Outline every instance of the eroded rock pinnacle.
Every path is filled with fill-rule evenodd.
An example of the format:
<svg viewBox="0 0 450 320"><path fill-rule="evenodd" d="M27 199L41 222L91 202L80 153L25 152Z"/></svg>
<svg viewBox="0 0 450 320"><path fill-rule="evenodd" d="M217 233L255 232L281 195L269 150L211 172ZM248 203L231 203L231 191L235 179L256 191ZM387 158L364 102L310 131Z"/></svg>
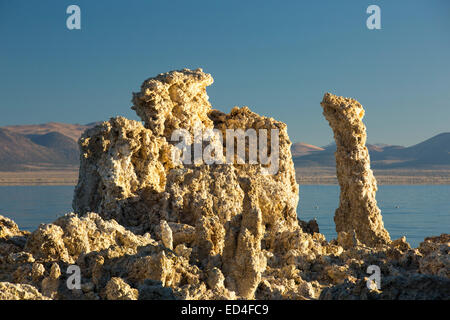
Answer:
<svg viewBox="0 0 450 320"><path fill-rule="evenodd" d="M326 93L321 104L324 116L328 121L333 131L337 149L335 153L337 178L341 189L339 206L335 213L334 219L337 233L345 232L350 235L356 234L356 239L369 246L389 243L391 238L384 227L380 210L377 205L375 197L377 186L376 180L370 167L370 159L368 150L366 146L366 128L362 120L365 112L361 104L353 99L336 96L330 93Z"/></svg>

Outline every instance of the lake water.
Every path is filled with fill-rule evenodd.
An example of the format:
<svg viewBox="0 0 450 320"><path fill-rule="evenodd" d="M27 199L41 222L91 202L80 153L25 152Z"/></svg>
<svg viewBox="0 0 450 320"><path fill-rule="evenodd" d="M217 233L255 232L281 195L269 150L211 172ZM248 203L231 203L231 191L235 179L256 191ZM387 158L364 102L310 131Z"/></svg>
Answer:
<svg viewBox="0 0 450 320"><path fill-rule="evenodd" d="M380 187L377 196L378 205L382 211L384 223L393 240L405 235L412 246L416 247L426 236L437 235L444 233L450 233L450 185L411 185L399 186L385 185ZM70 186L0 186L0 214L13 219L21 229L32 231L37 228L40 223L49 223L53 221L59 216L71 211L71 204L74 188ZM339 202L339 187L334 185L301 185L300 190L300 198L298 211L299 217L303 220L316 218L319 224L320 232L324 234L328 240L335 238L336 234L333 218L335 210Z"/></svg>

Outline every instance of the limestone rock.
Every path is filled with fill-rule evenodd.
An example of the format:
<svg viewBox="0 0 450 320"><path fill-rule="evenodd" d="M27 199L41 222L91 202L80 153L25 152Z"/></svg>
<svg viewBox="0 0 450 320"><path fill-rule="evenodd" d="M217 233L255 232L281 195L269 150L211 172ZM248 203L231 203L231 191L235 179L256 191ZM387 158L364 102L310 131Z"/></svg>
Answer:
<svg viewBox="0 0 450 320"><path fill-rule="evenodd" d="M43 264L39 263L33 263L32 268L31 275L33 282L39 282L44 275L45 273L45 268Z"/></svg>
<svg viewBox="0 0 450 320"><path fill-rule="evenodd" d="M316 219L313 219L307 222L298 219L298 222L303 231L311 234L318 233L319 233L319 226Z"/></svg>
<svg viewBox="0 0 450 320"><path fill-rule="evenodd" d="M401 275L393 277L382 278L381 290L368 290L365 280L361 280L356 283L346 282L338 286L323 290L319 299L328 300L417 300L447 300L450 295L450 280L447 278L442 278L434 276L418 274L411 275Z"/></svg>
<svg viewBox="0 0 450 320"><path fill-rule="evenodd" d="M48 300L48 298L44 297L36 288L30 285L24 284L16 284L5 282L0 282L0 300Z"/></svg>
<svg viewBox="0 0 450 320"><path fill-rule="evenodd" d="M215 267L208 272L208 277L207 281L208 285L211 289L222 288L224 287L224 281L225 279L221 271L221 270L216 267Z"/></svg>
<svg viewBox="0 0 450 320"><path fill-rule="evenodd" d="M350 233L355 232L358 240L367 245L372 246L390 242L390 237L383 224L382 217L375 198L377 187L376 180L370 167L370 161L368 149L365 145L366 141L366 129L362 119L365 112L360 103L353 99L341 97L326 93L321 103L324 115L333 130L337 149L335 153L337 176L341 190L339 207L336 211L334 219L337 233L344 232Z"/></svg>
<svg viewBox="0 0 450 320"><path fill-rule="evenodd" d="M203 73L202 69L192 70L185 69L180 71L174 71L162 74L144 81L141 87L141 91L133 94L133 101L134 105L132 108L145 123L145 127L151 130L155 136L161 136L170 137L174 129L182 128L190 131L196 129L200 126L212 127L212 123L207 114L211 108L205 88L214 82L210 74Z"/></svg>
<svg viewBox="0 0 450 320"><path fill-rule="evenodd" d="M144 81L140 92L133 95L134 108L145 124L120 118L113 119L87 131L80 140L81 155L80 178L75 193L73 207L77 213L97 212L106 219L114 219L137 233L150 232L153 238L160 239L170 249L180 244L193 248L189 259L199 260L200 265L210 268L224 266L222 270L230 288L249 298L253 296L266 265L265 257L261 250L261 242L264 238L269 242L280 230L292 230L298 228L296 210L298 199L298 186L296 182L286 125L275 120L257 115L246 108L234 108L229 115L212 109L205 88L213 82L212 77L198 69L193 71L185 69L164 74ZM171 159L175 141L170 140L175 129L183 129L194 134L197 130L215 129L225 134L227 129L278 130L279 150L269 148L269 154L277 157L275 174L266 174L272 164L241 164L236 162L224 164L175 164ZM275 140L267 133L268 144ZM226 140L222 146L226 154Z"/></svg>
<svg viewBox="0 0 450 320"><path fill-rule="evenodd" d="M138 300L138 290L131 288L123 279L116 277L111 278L106 286L106 296L108 300Z"/></svg>
<svg viewBox="0 0 450 320"><path fill-rule="evenodd" d="M161 234L162 241L164 245L168 248L172 250L173 248L173 240L172 231L171 229L165 220L161 220L160 224Z"/></svg>
<svg viewBox="0 0 450 320"><path fill-rule="evenodd" d="M27 242L25 249L26 250L40 258L41 257L49 261L58 261L60 260L68 262L73 262L73 259L70 258L66 247L64 243L64 233L63 229L59 226L54 224L49 224L45 225L40 225L38 229L31 234Z"/></svg>
<svg viewBox="0 0 450 320"><path fill-rule="evenodd" d="M170 148L165 139L154 135L151 130L145 129L141 123L118 117L86 131L80 139L81 160L79 179L75 192L73 207L77 213L97 212L108 218L113 218L123 225L136 226L143 224L148 216L141 212L151 206L156 213L165 209L157 207L158 198L166 196L162 193L166 183L166 169L171 168ZM139 203L141 192L150 206L142 208L143 204Z"/></svg>
<svg viewBox="0 0 450 320"><path fill-rule="evenodd" d="M176 300L176 296L174 295L173 290L169 287L163 287L161 282L148 279L138 286L139 294L139 300Z"/></svg>
<svg viewBox="0 0 450 320"><path fill-rule="evenodd" d="M152 243L156 243L148 235L142 236L136 235L126 229L113 220L104 221L98 214L90 213L80 217L72 213L64 216L58 219L52 224L41 225L36 231L31 234L26 245L25 250L31 253L43 261L62 261L71 264L75 263L78 258L81 254L86 254L92 251L99 251L114 246L121 248L127 253L135 252L138 246L142 246Z"/></svg>
<svg viewBox="0 0 450 320"><path fill-rule="evenodd" d="M11 253L20 251L24 246L26 242L26 239L30 232L20 230L15 222L10 219L0 215L0 255L7 255Z"/></svg>
<svg viewBox="0 0 450 320"><path fill-rule="evenodd" d="M361 121L363 109L356 101L328 95L323 99L324 112L334 131L338 149L336 154L341 190L341 202L335 218L338 234L337 240L326 241L315 219L305 223L297 218L298 186L296 182L286 125L276 120L255 114L248 107L233 108L229 114L212 109L205 88L212 83L212 77L198 69L193 71L186 69L163 74L145 81L140 91L133 96L133 107L144 123L117 117L86 131L80 139L80 179L75 191L73 205L75 212L66 215L49 224L44 224L31 234L19 230L12 220L0 217L0 297L12 299L40 298L93 300L104 299L282 299L363 299L440 298L448 296L449 236L445 235L426 239L418 249L411 248L404 237L392 242L384 229L375 199L376 183L370 170L368 154L365 145L365 127ZM241 163L242 157L234 156L229 163L181 163L171 159L177 142L170 139L177 128L192 133L214 129L224 135L229 130L263 129L278 132L278 136L267 135L267 154L274 163ZM382 275L382 291L366 290L367 269L371 265L379 265ZM73 264L79 268L80 289L67 288L68 269ZM220 142L225 153L232 149L226 142L215 138L210 141L216 147ZM250 138L242 144L250 152Z"/></svg>
<svg viewBox="0 0 450 320"><path fill-rule="evenodd" d="M41 283L41 290L43 294L44 295L53 299L57 299L58 295L58 291L60 283L59 278L61 275L61 271L59 266L57 263L53 263L51 266L50 272L49 276L43 279Z"/></svg>
<svg viewBox="0 0 450 320"><path fill-rule="evenodd" d="M421 243L419 247L419 251L423 254L423 258L420 260L419 265L420 272L423 273L435 275L443 277L450 278L450 235L446 234L442 234L441 236L435 237L430 237L426 238L424 242Z"/></svg>
<svg viewBox="0 0 450 320"><path fill-rule="evenodd" d="M356 232L353 230L352 232L348 232L348 233L343 231L339 232L337 238L337 243L344 248L347 249L361 244L356 236Z"/></svg>
<svg viewBox="0 0 450 320"><path fill-rule="evenodd" d="M0 216L0 238L1 240L5 240L14 237L20 237L28 233L21 231L20 231L16 223L12 220L8 218L1 215Z"/></svg>

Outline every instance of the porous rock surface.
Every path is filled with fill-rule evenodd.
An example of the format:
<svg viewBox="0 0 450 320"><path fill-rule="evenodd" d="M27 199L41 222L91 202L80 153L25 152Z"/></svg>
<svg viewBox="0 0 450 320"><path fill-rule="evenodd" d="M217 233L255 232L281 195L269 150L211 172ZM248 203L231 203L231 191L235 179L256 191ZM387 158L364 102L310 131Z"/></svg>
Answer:
<svg viewBox="0 0 450 320"><path fill-rule="evenodd" d="M0 300L51 300L44 296L34 287L30 285L24 284L15 284L7 282L0 282Z"/></svg>
<svg viewBox="0 0 450 320"><path fill-rule="evenodd" d="M140 92L133 94L133 107L144 123L117 117L86 131L80 140L81 158L79 183L76 187L73 204L75 213L70 213L49 224L43 224L32 233L21 232L11 220L0 216L0 290L4 299L44 298L49 299L255 299L416 298L445 298L445 286L448 280L448 235L429 238L417 249L411 248L404 237L391 242L382 224L375 200L376 185L370 171L368 155L364 151L365 131L360 118L334 119L358 133L363 140L346 146L365 157L345 160L359 168L359 173L351 173L349 167L342 163L341 178L348 181L342 185L341 204L348 200L351 210L340 213L338 240L326 241L315 221L305 222L297 219L298 191L286 125L271 118L259 116L245 107L236 107L228 114L212 109L205 88L213 82L212 77L201 70L184 70L159 75L144 82ZM279 129L279 150L269 150L279 154L279 167L276 173L268 175L263 164L234 164L174 163L171 156L175 147L171 137L174 130L183 129L193 133L197 130L249 129ZM364 288L368 265L377 264L382 270L382 294ZM69 289L67 283L72 275L66 271L72 264L80 268L80 288ZM325 109L330 111L340 98L328 96ZM412 293L402 295L404 284ZM344 220L350 227L344 229ZM364 195L356 194L359 189Z"/></svg>
<svg viewBox="0 0 450 320"><path fill-rule="evenodd" d="M328 92L321 103L324 115L333 130L337 149L335 153L337 178L340 186L340 202L334 217L337 233L344 232L348 234L355 234L357 239L367 245L375 245L390 242L390 237L383 224L380 210L377 205L375 197L377 186L376 180L370 167L370 161L368 149L365 145L366 141L366 129L362 120L365 112L361 104L357 100L336 96Z"/></svg>

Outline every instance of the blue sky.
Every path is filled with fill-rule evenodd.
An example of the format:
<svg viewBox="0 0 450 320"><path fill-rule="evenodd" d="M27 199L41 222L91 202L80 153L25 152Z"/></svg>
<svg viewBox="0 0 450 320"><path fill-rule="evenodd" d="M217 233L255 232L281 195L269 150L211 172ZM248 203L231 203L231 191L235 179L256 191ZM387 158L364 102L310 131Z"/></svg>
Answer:
<svg viewBox="0 0 450 320"><path fill-rule="evenodd" d="M358 99L366 109L365 121L368 129L369 141L406 145L413 144L450 129L450 0L365 1L361 0L273 1L102 1L50 0L42 1L0 0L0 125L43 123L47 122L86 123L107 119L119 115L137 119L131 108L131 96L146 78L175 69L200 67L213 75L215 82L208 90L212 106L227 113L234 106L248 105L253 111L286 122L291 140L326 146L332 139L332 132L321 113L320 101L326 91ZM75 3L81 7L81 30L67 30L66 25L66 7ZM366 25L366 9L372 3L381 7L381 30L367 30Z"/></svg>

